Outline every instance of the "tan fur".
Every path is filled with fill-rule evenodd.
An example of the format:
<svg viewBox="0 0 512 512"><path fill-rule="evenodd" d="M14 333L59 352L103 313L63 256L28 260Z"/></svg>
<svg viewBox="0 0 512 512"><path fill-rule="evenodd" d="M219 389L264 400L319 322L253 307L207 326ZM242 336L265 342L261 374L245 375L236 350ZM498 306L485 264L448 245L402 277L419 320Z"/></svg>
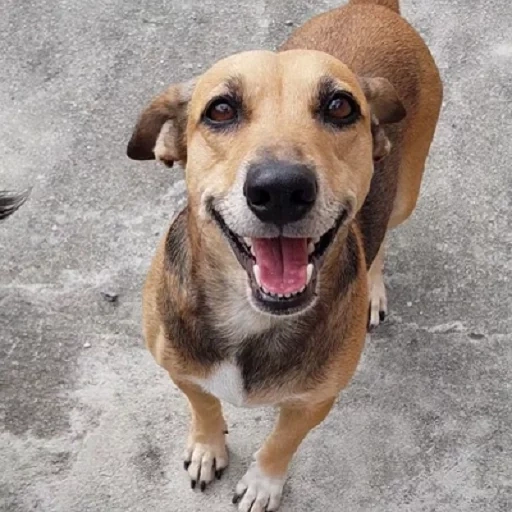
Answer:
<svg viewBox="0 0 512 512"><path fill-rule="evenodd" d="M268 437L257 455L258 461L267 474L274 476L281 476L286 473L290 461L302 441L311 430L323 421L331 409L334 402L333 397L321 402L313 402L306 405L300 404L299 406L287 405L281 407L277 423L273 431Z"/></svg>
<svg viewBox="0 0 512 512"><path fill-rule="evenodd" d="M141 115L128 146L129 157L139 159L157 158L170 166L175 160L184 163L188 202L162 241L150 269L144 291L144 333L148 349L190 400L192 423L186 459L193 484L201 472L205 484L212 480L216 457L222 468L228 463L224 437L225 422L219 400L197 384L214 377L220 362L241 357L238 351L261 333L274 333L260 351L294 342L304 355L296 367L285 367L292 353L280 353L286 374L270 374L258 381L244 383L248 393L240 399L247 405L279 405L280 415L276 427L257 454L255 463L236 489L240 495L256 481L269 489L271 503L278 504L288 464L304 436L326 417L337 395L350 381L360 357L366 333L368 302L375 300L374 288L382 281L383 249L381 245L387 229L402 223L415 208L425 164L442 102L442 87L434 61L420 37L400 15L397 0L353 0L348 5L316 17L295 32L278 52L250 52L226 58L189 83L174 85L157 97ZM252 309L247 296L247 276L208 210L211 200L238 236L257 236L262 227L248 214L241 187L248 163L264 155L315 166L321 193L307 221L285 236L319 236L329 229L341 205L349 205L349 217L332 244L319 273L318 298L314 307L294 318L268 316ZM312 105L320 83L327 75L359 102L362 118L347 130L328 130L316 120ZM244 99L245 122L231 132L212 131L202 121L203 112L211 99L234 89ZM210 340L207 325L217 338Z"/></svg>
<svg viewBox="0 0 512 512"><path fill-rule="evenodd" d="M351 5L364 4L368 6L373 6L377 5L386 7L398 13L400 12L399 4L399 0L351 0L350 3Z"/></svg>

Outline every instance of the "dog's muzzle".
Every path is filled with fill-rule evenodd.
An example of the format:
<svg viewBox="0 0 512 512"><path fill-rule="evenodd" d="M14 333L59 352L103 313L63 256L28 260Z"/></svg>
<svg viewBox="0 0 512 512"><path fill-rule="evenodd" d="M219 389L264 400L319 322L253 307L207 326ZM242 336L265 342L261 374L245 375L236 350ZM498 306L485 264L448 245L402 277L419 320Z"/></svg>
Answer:
<svg viewBox="0 0 512 512"><path fill-rule="evenodd" d="M248 166L243 183L243 197L237 196L236 200L244 203L244 211L234 216L220 200L217 209L215 199L211 196L207 202L207 209L229 242L237 259L247 273L251 294L251 303L259 310L274 315L288 315L302 312L314 303L317 292L318 275L326 252L332 244L341 226L350 216L352 209L347 202L339 201L339 210L331 210L327 215L319 216L317 211L321 201L316 171L312 166L299 162L271 159L263 159Z"/></svg>
<svg viewBox="0 0 512 512"><path fill-rule="evenodd" d="M349 216L349 209L343 208L332 226L321 237L286 237L282 236L266 237L243 237L231 230L219 212L211 204L210 213L229 243L237 259L247 273L251 294L251 302L256 309L272 315L289 315L303 312L316 301L318 275L326 253L335 239L340 227Z"/></svg>

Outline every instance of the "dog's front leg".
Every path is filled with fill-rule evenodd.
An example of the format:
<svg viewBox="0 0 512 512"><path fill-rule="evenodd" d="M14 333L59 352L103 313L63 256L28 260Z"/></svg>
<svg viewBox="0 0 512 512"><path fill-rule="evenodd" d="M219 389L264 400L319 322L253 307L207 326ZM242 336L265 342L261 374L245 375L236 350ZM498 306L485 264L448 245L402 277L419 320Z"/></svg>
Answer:
<svg viewBox="0 0 512 512"><path fill-rule="evenodd" d="M333 405L335 399L330 399L316 405L286 405L281 407L279 416L276 426L259 451L255 454L253 463L238 484L233 499L233 503L239 503L238 511L243 512L271 512L278 509L280 502L289 464L298 447L309 431L318 425L326 417Z"/></svg>
<svg viewBox="0 0 512 512"><path fill-rule="evenodd" d="M184 459L184 466L190 477L192 489L198 484L202 492L216 476L219 480L228 464L228 453L225 440L226 425L219 400L213 396L203 391L197 386L188 382L175 382L179 388L184 392L188 399L191 410L191 423L188 441Z"/></svg>

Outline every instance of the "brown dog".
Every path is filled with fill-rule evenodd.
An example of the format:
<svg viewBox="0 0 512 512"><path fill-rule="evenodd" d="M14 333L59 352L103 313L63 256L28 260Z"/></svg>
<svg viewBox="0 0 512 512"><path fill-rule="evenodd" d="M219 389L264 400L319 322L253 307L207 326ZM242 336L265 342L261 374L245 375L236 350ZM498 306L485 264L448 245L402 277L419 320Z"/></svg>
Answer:
<svg viewBox="0 0 512 512"><path fill-rule="evenodd" d="M425 163L440 110L442 87L436 65L421 38L398 13L397 1L352 1L345 7L321 15L297 30L278 52L250 52L226 58L191 83L175 85L156 98L142 114L128 146L128 155L135 159L158 159L170 165L177 160L185 166L188 203L173 222L153 261L144 292L144 334L150 351L188 398L193 418L184 462L193 484L203 489L227 467L226 426L219 398L241 406L273 404L280 407L279 421L236 488L235 499L241 511L277 510L289 462L305 435L325 418L339 393L353 375L364 344L369 300L372 324L377 324L387 305L382 277L382 245L387 229L403 222L414 209Z"/></svg>

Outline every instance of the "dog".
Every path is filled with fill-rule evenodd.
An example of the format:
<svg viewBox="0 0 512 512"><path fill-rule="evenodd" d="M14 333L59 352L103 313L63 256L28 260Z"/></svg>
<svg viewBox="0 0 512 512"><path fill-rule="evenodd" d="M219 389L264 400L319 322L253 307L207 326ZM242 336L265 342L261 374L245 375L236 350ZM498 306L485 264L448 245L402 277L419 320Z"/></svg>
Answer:
<svg viewBox="0 0 512 512"><path fill-rule="evenodd" d="M0 220L5 219L10 216L18 210L26 201L30 192L26 191L21 193L16 193L3 190L5 191L0 191Z"/></svg>
<svg viewBox="0 0 512 512"><path fill-rule="evenodd" d="M306 434L324 420L341 390L350 382L360 358L369 324L378 325L387 309L382 272L384 239L388 230L404 222L415 208L426 160L442 104L442 85L436 64L421 37L400 15L397 0L351 0L347 5L315 17L293 33L277 52L263 51L246 52L223 59L199 77L166 89L142 112L128 144L127 155L136 160L158 159L169 166L178 161L185 169L187 202L162 240L148 274L143 297L144 336L150 352L189 400L192 419L184 461L193 488L205 489L228 466L227 431L220 400L240 406L279 406L279 420L236 487L233 501L241 512L275 511L279 507L289 463Z"/></svg>

